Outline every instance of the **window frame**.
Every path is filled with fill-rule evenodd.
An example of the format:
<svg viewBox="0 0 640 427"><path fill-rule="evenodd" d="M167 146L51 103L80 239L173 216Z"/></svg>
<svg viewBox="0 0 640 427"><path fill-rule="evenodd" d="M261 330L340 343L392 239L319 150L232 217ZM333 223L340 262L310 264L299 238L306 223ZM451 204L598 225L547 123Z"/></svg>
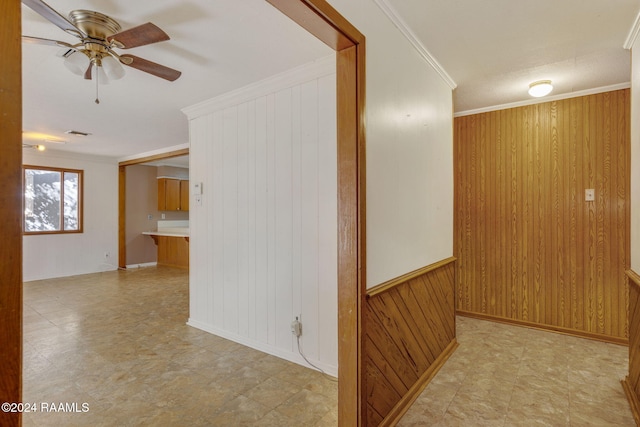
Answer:
<svg viewBox="0 0 640 427"><path fill-rule="evenodd" d="M83 210L84 198L84 170L76 169L44 166L28 165L22 165L22 196L23 201L22 205L22 231L23 235L42 235L65 234L76 234L84 232L84 214ZM27 170L40 170L44 171L57 172L61 174L60 197L60 206L59 230L49 230L27 231L25 219L26 197L26 186L27 182L26 177ZM76 230L64 230L64 177L65 173L70 173L77 174L78 178L78 226Z"/></svg>

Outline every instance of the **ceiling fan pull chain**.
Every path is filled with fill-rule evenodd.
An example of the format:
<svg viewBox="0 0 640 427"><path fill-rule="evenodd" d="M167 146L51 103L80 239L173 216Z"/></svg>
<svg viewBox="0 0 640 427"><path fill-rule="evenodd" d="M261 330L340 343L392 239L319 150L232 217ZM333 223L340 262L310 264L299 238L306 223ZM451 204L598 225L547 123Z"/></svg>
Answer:
<svg viewBox="0 0 640 427"><path fill-rule="evenodd" d="M95 73L96 89L96 96L95 103L98 104L100 103L99 98L98 90L99 84L99 73L98 71L97 64L95 64L96 69L94 75Z"/></svg>

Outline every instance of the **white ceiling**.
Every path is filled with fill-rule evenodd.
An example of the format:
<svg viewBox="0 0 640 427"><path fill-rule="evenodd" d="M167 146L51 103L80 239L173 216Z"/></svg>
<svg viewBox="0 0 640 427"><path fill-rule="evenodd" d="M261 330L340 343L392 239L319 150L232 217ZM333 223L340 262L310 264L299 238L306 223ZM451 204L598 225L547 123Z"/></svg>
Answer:
<svg viewBox="0 0 640 427"><path fill-rule="evenodd" d="M99 87L100 104L95 104L95 82L85 80L67 70L58 54L59 47L23 43L23 131L41 133L52 139L65 139L67 144L44 143L47 148L118 157L128 156L188 142L188 122L180 109L330 54L331 50L292 22L264 0L222 0L194 1L158 0L151 2L121 0L47 0L50 6L65 16L73 9L97 10L117 20L124 30L150 21L164 30L172 40L124 51L181 71L183 75L173 83L128 67L124 78ZM75 39L23 5L23 34L75 43ZM63 132L70 129L91 133L87 138L70 137ZM29 144L42 144L41 138L23 141Z"/></svg>
<svg viewBox="0 0 640 427"><path fill-rule="evenodd" d="M95 84L71 73L64 66L57 47L23 44L23 131L44 134L36 139L25 139L24 143L39 144L45 138L67 140L66 144L43 143L51 148L90 154L123 157L186 143L188 139L187 121L180 109L330 54L331 50L301 29L263 0L233 0L132 2L124 0L49 0L48 4L65 16L73 9L89 9L105 13L118 21L124 29L151 21L167 32L172 40L124 51L182 71L182 76L172 83L128 67L124 78L99 88L100 104L95 104ZM530 99L526 92L529 82L548 78L555 83L554 95L625 83L630 81L629 51L622 47L640 9L638 0L539 0L526 2L513 0L375 0L393 11L458 85L454 92L455 111L459 112ZM74 43L75 39L23 5L23 34ZM86 138L70 137L63 132L70 129L92 133Z"/></svg>
<svg viewBox="0 0 640 427"><path fill-rule="evenodd" d="M459 112L531 99L527 93L529 83L539 80L552 80L555 88L551 95L556 95L630 82L630 53L623 46L640 8L638 0L380 0L392 7L426 48L458 85L454 92L455 111Z"/></svg>

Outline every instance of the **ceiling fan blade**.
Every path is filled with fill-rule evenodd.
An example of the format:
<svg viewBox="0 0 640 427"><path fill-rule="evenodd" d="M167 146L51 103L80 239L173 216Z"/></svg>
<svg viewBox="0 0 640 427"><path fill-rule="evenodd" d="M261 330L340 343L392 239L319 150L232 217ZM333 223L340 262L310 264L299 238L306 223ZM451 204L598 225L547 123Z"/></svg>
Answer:
<svg viewBox="0 0 640 427"><path fill-rule="evenodd" d="M118 47L126 49L150 44L171 39L166 33L154 24L149 22L118 33L107 38L110 43L114 39L117 43Z"/></svg>
<svg viewBox="0 0 640 427"><path fill-rule="evenodd" d="M88 67L84 74L84 79L88 80L92 80L92 71L93 63L90 62Z"/></svg>
<svg viewBox="0 0 640 427"><path fill-rule="evenodd" d="M174 81L181 76L181 72L159 64L147 60L133 55L126 54L119 57L122 63L136 69L170 81Z"/></svg>
<svg viewBox="0 0 640 427"><path fill-rule="evenodd" d="M22 35L22 41L26 43L39 44L49 45L61 47L66 47L70 48L74 47L70 44L65 42L55 40L29 36Z"/></svg>
<svg viewBox="0 0 640 427"><path fill-rule="evenodd" d="M41 0L22 0L22 3L30 8L63 30L68 33L81 38L88 37L85 33L73 24L67 19Z"/></svg>

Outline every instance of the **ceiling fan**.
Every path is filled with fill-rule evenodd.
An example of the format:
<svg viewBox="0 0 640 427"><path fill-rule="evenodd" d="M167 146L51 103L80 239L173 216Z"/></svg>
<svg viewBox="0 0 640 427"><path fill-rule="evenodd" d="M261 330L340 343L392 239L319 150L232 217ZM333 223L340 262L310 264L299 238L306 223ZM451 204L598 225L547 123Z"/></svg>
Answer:
<svg viewBox="0 0 640 427"><path fill-rule="evenodd" d="M85 79L91 80L94 74L97 81L101 80L104 84L110 79L114 80L121 78L124 74L122 64L170 81L174 81L181 76L181 72L139 57L129 54L118 54L115 49L127 49L169 40L169 36L162 30L151 22L122 31L119 23L112 18L99 12L84 10L74 10L69 13L69 20L41 0L21 0L24 4L66 32L78 38L79 42L75 44L54 40L28 36L22 36L23 42L43 44L67 48L63 55L66 67L76 74L83 75Z"/></svg>

